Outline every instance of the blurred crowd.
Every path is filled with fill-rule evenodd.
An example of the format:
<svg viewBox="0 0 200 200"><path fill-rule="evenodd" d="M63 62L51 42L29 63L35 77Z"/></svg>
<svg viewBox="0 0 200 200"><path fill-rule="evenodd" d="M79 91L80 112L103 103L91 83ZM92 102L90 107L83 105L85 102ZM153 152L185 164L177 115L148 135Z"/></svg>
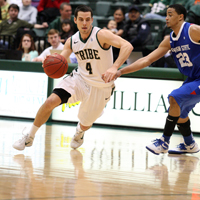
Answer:
<svg viewBox="0 0 200 200"><path fill-rule="evenodd" d="M80 4L87 2L67 0L0 0L0 50L6 51L13 50L22 52L21 61L36 61L41 62L45 56L51 54L51 49L62 50L65 41L70 37L78 30L76 25L73 20L74 8ZM147 1L135 0L128 0L121 3L118 1L110 3L101 1L94 0L88 2L88 6L93 6L94 14L94 26L98 26L101 28L107 29L128 41L133 45L134 49L127 61L128 64L134 61L140 57L148 54L156 48L165 36L170 34L170 30L165 26L165 20L167 7L172 4L182 4L188 11L186 21L200 25L200 0L151 0ZM169 53L155 63L152 64L152 67L176 67L169 51ZM113 48L113 58L115 61L120 51L116 48ZM76 57L72 54L69 62L73 63L77 63ZM105 6L102 11L103 15L99 16L101 6ZM104 24L99 23L104 20ZM4 58L1 54L0 59Z"/></svg>

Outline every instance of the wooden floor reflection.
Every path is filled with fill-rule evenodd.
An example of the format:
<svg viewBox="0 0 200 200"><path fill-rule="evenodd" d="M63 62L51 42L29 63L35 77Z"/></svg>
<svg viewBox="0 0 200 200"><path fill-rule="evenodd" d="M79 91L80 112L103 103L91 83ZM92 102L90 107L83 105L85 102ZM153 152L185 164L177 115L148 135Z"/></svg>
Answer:
<svg viewBox="0 0 200 200"><path fill-rule="evenodd" d="M200 200L200 153L191 155L171 156L167 154L157 156L151 153L146 151L145 146L153 139L160 137L161 133L129 130L98 128L93 127L86 133L84 144L77 150L73 150L68 146L75 131L75 126L69 125L61 126L63 125L42 126L36 136L33 146L22 151L17 151L12 148L12 143L21 136L24 126L30 127L31 123L7 121L0 120L0 199L3 200L13 199L20 200L30 199L35 200L46 199L97 200L192 200ZM170 147L173 147L182 141L181 136L177 134L172 137ZM196 141L200 144L200 137L196 137Z"/></svg>

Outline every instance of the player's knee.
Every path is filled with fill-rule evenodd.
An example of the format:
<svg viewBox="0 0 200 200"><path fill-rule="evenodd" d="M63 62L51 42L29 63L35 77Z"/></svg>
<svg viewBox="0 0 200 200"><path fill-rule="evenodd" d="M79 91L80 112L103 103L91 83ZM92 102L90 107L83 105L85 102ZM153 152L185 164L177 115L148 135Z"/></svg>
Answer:
<svg viewBox="0 0 200 200"><path fill-rule="evenodd" d="M52 95L46 99L48 100L45 101L45 105L47 109L52 110L53 109L59 105L60 105L61 101L61 100L58 96L54 94L55 95Z"/></svg>
<svg viewBox="0 0 200 200"><path fill-rule="evenodd" d="M179 106L174 97L170 96L169 99L170 107L174 106L172 107L174 107L178 106L179 108Z"/></svg>

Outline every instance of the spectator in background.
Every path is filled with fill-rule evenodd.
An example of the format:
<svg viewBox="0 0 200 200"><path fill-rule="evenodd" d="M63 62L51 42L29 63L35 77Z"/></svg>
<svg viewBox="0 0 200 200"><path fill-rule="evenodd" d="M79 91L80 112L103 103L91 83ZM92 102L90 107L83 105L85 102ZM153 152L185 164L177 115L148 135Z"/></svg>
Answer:
<svg viewBox="0 0 200 200"><path fill-rule="evenodd" d="M166 10L170 3L170 0L151 0L148 7L142 12L144 13L142 13L145 18L154 19L163 19L165 21L166 14Z"/></svg>
<svg viewBox="0 0 200 200"><path fill-rule="evenodd" d="M141 15L138 7L134 5L132 5L129 9L128 14L129 20L125 22L123 33L122 37L126 40L130 42L134 48L134 50L133 52L132 52L127 60L127 62L128 64L133 62L135 59L134 51L136 51L135 50L140 51L144 54L145 54L144 50L144 46L152 43L151 40L152 39L151 35L151 31L149 22L144 19Z"/></svg>
<svg viewBox="0 0 200 200"><path fill-rule="evenodd" d="M51 49L62 50L64 46L61 42L59 34L59 31L54 29L51 29L48 33L48 42L49 42L51 46L47 48L37 57L33 59L33 61L40 62L42 62L45 58L47 56L51 54L50 51Z"/></svg>
<svg viewBox="0 0 200 200"><path fill-rule="evenodd" d="M9 15L8 10L9 4L5 1L7 0L0 0L0 10L1 8L0 12L1 10L0 15L0 22L1 24L2 20L9 19Z"/></svg>
<svg viewBox="0 0 200 200"><path fill-rule="evenodd" d="M45 49L37 58L33 59L33 61L40 62L42 62L45 58L47 56L51 54L50 50L52 49L59 50L63 50L64 46L61 42L61 39L59 35L59 31L54 29L51 29L48 34L48 41L51 45L51 46ZM70 62L73 63L77 63L77 60L74 53L73 52L70 56Z"/></svg>
<svg viewBox="0 0 200 200"><path fill-rule="evenodd" d="M37 20L37 9L31 5L31 0L22 0L23 5L24 6L20 7L20 9L18 17L19 19L24 20L31 24L36 24Z"/></svg>
<svg viewBox="0 0 200 200"><path fill-rule="evenodd" d="M44 23L45 24L41 24L43 25L37 24L34 25L27 22L23 20L18 19L19 7L19 6L15 4L11 4L8 9L9 14L10 18L7 20L2 21L2 23L0 23L0 34L3 35L16 35L19 28L23 27L31 29L34 28L45 28L49 25ZM1 39L0 43L0 47L3 43L3 42ZM7 46L8 46L8 42L4 45ZM21 39L20 37L19 40Z"/></svg>
<svg viewBox="0 0 200 200"><path fill-rule="evenodd" d="M33 38L32 37L30 34L25 34L21 39L20 44L17 50L19 50L23 52L22 57L22 61L31 61L38 56L38 51L37 53Z"/></svg>
<svg viewBox="0 0 200 200"><path fill-rule="evenodd" d="M38 12L38 17L40 21L40 23L46 22L49 23L53 21L56 17L60 15L59 11L60 7L60 5L64 2L69 3L69 0L40 0L38 7L37 6Z"/></svg>
<svg viewBox="0 0 200 200"><path fill-rule="evenodd" d="M62 30L62 21L68 19L66 20L71 20L72 24L73 22L74 34L77 30L77 27L75 23L74 24L74 20L72 14L72 10L71 6L67 3L62 3L60 6L60 15L62 16L57 17L54 21L50 23L48 29L46 31L46 35L47 35L50 29L55 29L59 31L60 33Z"/></svg>
<svg viewBox="0 0 200 200"><path fill-rule="evenodd" d="M117 28L115 29L119 30L115 33L117 34L115 35L122 36L123 32L124 25L125 19L125 9L122 7L117 7L115 10L113 15L114 19L115 20L117 24ZM113 49L113 61L115 61L118 57L119 53L119 49L114 47L112 47Z"/></svg>
<svg viewBox="0 0 200 200"><path fill-rule="evenodd" d="M109 20L108 24L107 25L107 29L111 31L111 32L115 34L119 31L115 28L117 28L117 24L115 20Z"/></svg>
<svg viewBox="0 0 200 200"><path fill-rule="evenodd" d="M74 31L73 30L73 25L71 21L72 20L67 19L65 20L63 20L63 22L61 24L62 29L60 33L61 41L63 44L65 43L68 38L72 36Z"/></svg>
<svg viewBox="0 0 200 200"><path fill-rule="evenodd" d="M113 16L115 21L116 21L117 25L117 27L118 33L117 31L116 35L121 36L122 36L123 32L124 25L125 21L125 9L122 7L118 7L114 12Z"/></svg>

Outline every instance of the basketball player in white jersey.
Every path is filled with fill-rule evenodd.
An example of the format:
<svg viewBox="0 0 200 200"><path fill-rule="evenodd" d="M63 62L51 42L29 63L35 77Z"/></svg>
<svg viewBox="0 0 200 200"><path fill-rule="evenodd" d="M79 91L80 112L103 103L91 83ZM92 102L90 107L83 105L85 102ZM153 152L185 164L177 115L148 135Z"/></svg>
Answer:
<svg viewBox="0 0 200 200"><path fill-rule="evenodd" d="M96 119L100 117L106 104L109 100L114 88L114 81L107 83L104 82L102 78L102 74L107 77L110 78L114 76L120 66L126 61L133 49L132 45L128 42L120 37L112 33L108 30L101 29L92 26L93 18L93 13L91 8L84 5L76 7L74 20L78 27L79 31L66 41L64 48L61 54L67 59L73 51L74 52L78 61L78 68L72 72L69 76L65 77L54 89L52 93L38 111L33 124L29 132L19 140L14 143L13 147L18 150L22 150L26 147L32 146L35 135L40 126L47 121L53 109L63 103L73 103L81 100L78 116L79 120L74 137L72 139L70 146L75 149L82 145L85 131L89 129L95 121ZM112 46L120 49L119 58L113 63Z"/></svg>

